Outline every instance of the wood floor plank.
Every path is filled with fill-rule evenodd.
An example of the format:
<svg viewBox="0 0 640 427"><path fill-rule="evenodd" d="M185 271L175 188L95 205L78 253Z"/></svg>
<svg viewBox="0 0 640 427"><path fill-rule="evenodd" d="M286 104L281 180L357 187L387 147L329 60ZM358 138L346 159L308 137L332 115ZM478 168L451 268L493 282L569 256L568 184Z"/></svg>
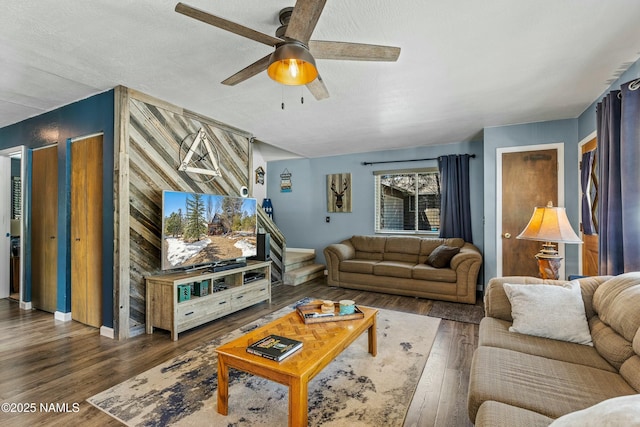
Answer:
<svg viewBox="0 0 640 427"><path fill-rule="evenodd" d="M436 422L446 367L453 338L450 322L443 320L440 324L437 334L428 359L410 405L405 422L405 427L412 427L433 426Z"/></svg>
<svg viewBox="0 0 640 427"><path fill-rule="evenodd" d="M198 346L202 343L224 334L307 296L322 299L352 299L359 304L424 315L432 308L433 301L424 299L329 287L323 278L295 287L281 285L273 286L272 303L264 302L180 334L178 341L172 341L168 332L158 330L152 335L141 335L122 342L99 336L99 330L76 322L54 322L52 314L36 310L28 311L20 310L17 303L6 299L0 301L0 401L9 403L66 404L71 412L45 412L38 409L35 413L0 413L0 426L38 425L67 427L72 425L95 426L121 426L119 422L86 402L87 398ZM466 415L466 394L471 356L477 344L478 325L442 320L430 356L422 375L406 418L405 426L471 426Z"/></svg>

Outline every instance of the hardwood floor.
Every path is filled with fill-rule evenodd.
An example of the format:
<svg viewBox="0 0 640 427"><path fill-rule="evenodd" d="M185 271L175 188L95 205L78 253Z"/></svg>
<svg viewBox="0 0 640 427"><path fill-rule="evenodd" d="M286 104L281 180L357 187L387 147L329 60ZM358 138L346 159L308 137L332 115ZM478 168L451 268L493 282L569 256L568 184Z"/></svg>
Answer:
<svg viewBox="0 0 640 427"><path fill-rule="evenodd" d="M0 426L40 426L121 426L119 422L90 405L84 400L93 395L197 346L202 342L230 331L307 296L333 300L352 299L359 304L425 315L433 304L431 300L328 287L322 278L310 283L295 287L281 285L273 287L272 304L262 303L181 334L177 342L171 341L167 332L157 331L151 335L141 335L122 342L99 336L98 330L75 322L56 322L50 313L20 310L16 302L6 299L0 300L0 402L13 404L13 409L31 410L30 404L35 404L35 413L0 412ZM436 339L407 415L405 427L430 426L471 426L466 409L466 399L471 359L474 350L477 346L478 326L473 324L442 320ZM46 405L50 412L43 411L41 403Z"/></svg>

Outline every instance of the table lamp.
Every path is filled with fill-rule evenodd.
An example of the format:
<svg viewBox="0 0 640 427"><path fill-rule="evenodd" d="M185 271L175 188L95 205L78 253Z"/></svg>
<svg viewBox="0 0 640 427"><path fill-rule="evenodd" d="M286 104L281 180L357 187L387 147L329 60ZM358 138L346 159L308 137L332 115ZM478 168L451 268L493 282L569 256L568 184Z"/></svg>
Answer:
<svg viewBox="0 0 640 427"><path fill-rule="evenodd" d="M515 238L520 239L540 241L544 242L541 251L534 256L538 261L539 271L540 277L544 279L558 279L562 258L558 253L554 243L572 243L581 244L582 240L578 237L572 228L566 215L565 208L557 207L553 207L552 202L548 202L547 207L535 207L533 214L525 229Z"/></svg>

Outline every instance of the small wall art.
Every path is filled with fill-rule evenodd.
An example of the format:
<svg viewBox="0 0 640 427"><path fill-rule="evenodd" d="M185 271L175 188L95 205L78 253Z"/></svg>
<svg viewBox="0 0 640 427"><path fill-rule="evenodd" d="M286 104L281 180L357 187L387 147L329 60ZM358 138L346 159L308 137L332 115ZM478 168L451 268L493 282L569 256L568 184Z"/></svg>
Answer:
<svg viewBox="0 0 640 427"><path fill-rule="evenodd" d="M352 196L351 173L340 173L338 174L331 174L327 175L327 211L329 212L342 213L352 213Z"/></svg>
<svg viewBox="0 0 640 427"><path fill-rule="evenodd" d="M292 185L291 178L292 174L287 170L289 169L286 169L280 174L281 182L280 184L281 192L291 192L292 190Z"/></svg>
<svg viewBox="0 0 640 427"><path fill-rule="evenodd" d="M262 166L258 166L258 167L255 171L255 183L258 184L264 185L265 171L263 167Z"/></svg>

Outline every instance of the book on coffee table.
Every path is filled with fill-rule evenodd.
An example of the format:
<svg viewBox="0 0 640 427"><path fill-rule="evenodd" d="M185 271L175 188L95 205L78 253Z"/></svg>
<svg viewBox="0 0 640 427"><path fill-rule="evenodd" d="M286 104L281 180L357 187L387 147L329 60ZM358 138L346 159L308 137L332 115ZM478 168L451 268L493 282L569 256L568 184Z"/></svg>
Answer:
<svg viewBox="0 0 640 427"><path fill-rule="evenodd" d="M281 361L301 348L303 344L301 341L296 340L276 335L269 335L265 337L247 347L246 351L252 354L258 355L276 361Z"/></svg>

